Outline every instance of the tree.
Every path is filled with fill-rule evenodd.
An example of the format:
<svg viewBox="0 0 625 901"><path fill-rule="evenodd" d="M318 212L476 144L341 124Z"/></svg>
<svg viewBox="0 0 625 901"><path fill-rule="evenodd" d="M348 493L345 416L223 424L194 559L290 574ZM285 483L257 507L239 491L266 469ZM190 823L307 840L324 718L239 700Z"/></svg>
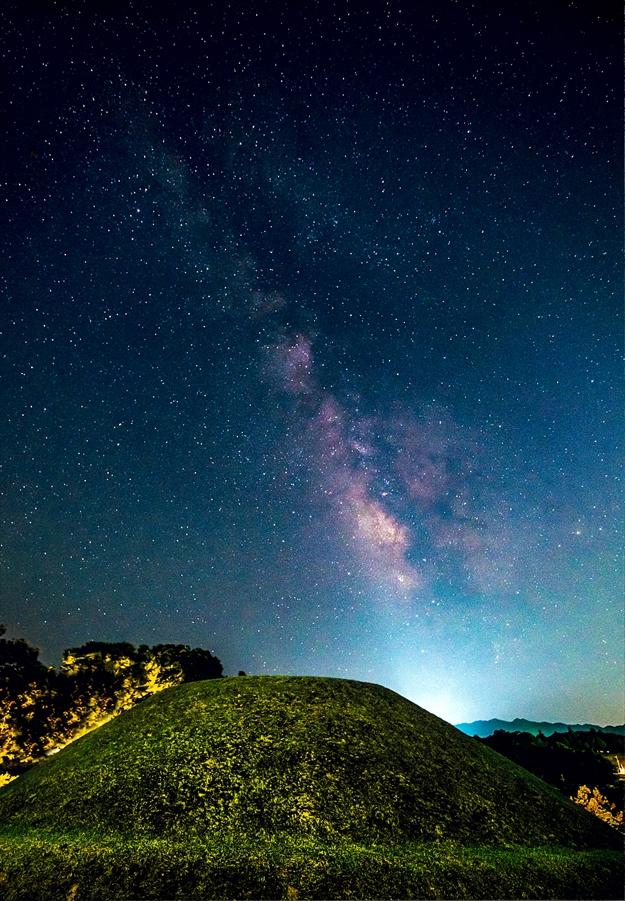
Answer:
<svg viewBox="0 0 625 901"><path fill-rule="evenodd" d="M163 644L154 646L151 650L154 659L158 661L162 666L169 667L172 672L176 669L180 670L181 677L180 681L189 682L222 677L223 669L221 662L208 651L200 648L191 649L188 645Z"/></svg>
<svg viewBox="0 0 625 901"><path fill-rule="evenodd" d="M596 816L611 826L618 829L622 829L624 816L623 811L619 810L614 803L611 803L596 787L591 790L587 785L581 785L578 789L577 794L571 798L575 803L580 805L589 812Z"/></svg>
<svg viewBox="0 0 625 901"><path fill-rule="evenodd" d="M26 643L23 639L11 640L0 637L0 769L13 768L17 765L30 762L41 755L46 733L50 704L49 670L39 660L39 650ZM0 636L4 636L6 628L0 625Z"/></svg>
<svg viewBox="0 0 625 901"><path fill-rule="evenodd" d="M39 660L39 650L27 644L23 639L11 640L0 637L0 686L8 690L18 690L24 687L34 680L42 679L47 674L47 669ZM5 625L0 625L0 636L6 633Z"/></svg>
<svg viewBox="0 0 625 901"><path fill-rule="evenodd" d="M38 659L39 651L22 640L8 640L0 637L0 769L17 772L43 755L59 748L154 693L184 682L220 677L223 672L221 662L207 650L186 645L166 644L136 647L128 642L112 643L93 641L65 650L60 671L45 667ZM0 625L0 636L4 635L5 628Z"/></svg>

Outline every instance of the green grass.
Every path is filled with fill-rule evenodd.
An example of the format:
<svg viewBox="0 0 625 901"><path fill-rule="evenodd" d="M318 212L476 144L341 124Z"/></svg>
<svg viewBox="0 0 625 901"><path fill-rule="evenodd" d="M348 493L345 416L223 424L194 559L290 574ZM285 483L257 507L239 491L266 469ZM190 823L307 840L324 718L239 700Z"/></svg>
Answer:
<svg viewBox="0 0 625 901"><path fill-rule="evenodd" d="M90 834L13 832L0 834L0 895L8 901L32 901L120 899L215 898L417 898L474 899L568 898L601 899L622 897L622 860L618 852L597 850L578 852L562 848L490 848L466 847L447 842L424 845L408 844L369 847L350 842L325 843L309 838L266 837L242 841L239 835L222 835L218 840L182 842L159 838L128 839Z"/></svg>
<svg viewBox="0 0 625 901"><path fill-rule="evenodd" d="M0 892L10 898L324 897L523 898L618 897L622 880L618 835L537 778L398 695L379 686L342 680L296 677L241 677L182 685L147 700L33 768L0 792Z"/></svg>

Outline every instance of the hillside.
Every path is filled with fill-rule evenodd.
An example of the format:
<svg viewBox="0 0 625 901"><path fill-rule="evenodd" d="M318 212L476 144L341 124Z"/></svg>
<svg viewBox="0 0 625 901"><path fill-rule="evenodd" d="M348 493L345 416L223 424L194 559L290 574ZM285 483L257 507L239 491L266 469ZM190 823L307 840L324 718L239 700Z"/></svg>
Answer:
<svg viewBox="0 0 625 901"><path fill-rule="evenodd" d="M532 721L515 717L514 721L506 721L498 719L479 720L468 723L455 724L457 729L471 736L488 737L498 730L510 732L526 732L536 736L540 732L546 736L556 733L565 733L570 730L574 732L583 732L593 730L610 735L625 736L625 725L607 726L601 726L590 724L570 724L558 722L557 723Z"/></svg>
<svg viewBox="0 0 625 901"><path fill-rule="evenodd" d="M400 896L481 897L472 882L488 873L484 897L514 897L504 883L520 870L525 880L542 879L532 898L563 891L570 897L581 867L599 881L595 890L603 893L615 859L603 850L620 846L615 833L529 773L398 695L379 686L349 681L301 677L237 677L182 685L152 697L41 763L0 792L0 817L5 835L0 845L0 884L11 888L13 898L36 897L34 883L59 896L51 861L71 880L87 872L90 884L111 892L111 861L117 861L121 898L148 894L145 882L152 870L140 855L157 854L163 874L175 872L196 848L200 875L218 858L220 880L235 879L234 895L246 894L238 879L250 877L252 896L274 897L275 888L262 888L250 860L260 856L273 875L287 873L294 854L307 873L312 859L331 859L341 892L359 885L361 869L376 885L396 867L393 885L404 885ZM436 855L461 872L463 889L423 887ZM128 861L135 861L133 873L145 873L134 888L127 883ZM213 897L215 873L207 894L193 895L197 888L186 886L184 896ZM475 862L476 844L486 849L490 864ZM411 888L407 875L419 871L422 882ZM323 881L309 896L331 891ZM553 869L553 847L560 846L557 868ZM501 868L492 864L502 856L507 860ZM239 860L246 848L247 869Z"/></svg>

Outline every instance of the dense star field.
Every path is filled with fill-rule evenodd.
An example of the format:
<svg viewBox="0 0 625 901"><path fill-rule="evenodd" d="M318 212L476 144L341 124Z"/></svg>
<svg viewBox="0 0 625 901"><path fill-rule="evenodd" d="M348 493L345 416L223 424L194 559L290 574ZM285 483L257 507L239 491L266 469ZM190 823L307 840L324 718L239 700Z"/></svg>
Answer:
<svg viewBox="0 0 625 901"><path fill-rule="evenodd" d="M382 683L451 722L492 717L622 723L622 335L620 255L621 45L616 7L582 2L284 4L234 1L152 12L150 5L10 4L2 48L3 115L2 418L2 622L41 648L45 661L57 663L61 649L87 641L182 642L213 649L229 671L331 675Z"/></svg>

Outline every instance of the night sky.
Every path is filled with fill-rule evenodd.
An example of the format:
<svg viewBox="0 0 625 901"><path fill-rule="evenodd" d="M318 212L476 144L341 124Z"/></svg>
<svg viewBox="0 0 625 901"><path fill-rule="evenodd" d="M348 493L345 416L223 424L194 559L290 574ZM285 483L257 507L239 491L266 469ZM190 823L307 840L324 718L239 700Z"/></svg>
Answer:
<svg viewBox="0 0 625 901"><path fill-rule="evenodd" d="M623 722L622 498L621 77L620 9L589 2L284 3L234 2L174 5L157 14L149 3L14 4L3 20L2 62L3 106L1 389L2 526L0 619L57 665L62 649L92 639L140 643L179 642L210 648L229 672L333 675L382 683L452 722L493 717Z"/></svg>

